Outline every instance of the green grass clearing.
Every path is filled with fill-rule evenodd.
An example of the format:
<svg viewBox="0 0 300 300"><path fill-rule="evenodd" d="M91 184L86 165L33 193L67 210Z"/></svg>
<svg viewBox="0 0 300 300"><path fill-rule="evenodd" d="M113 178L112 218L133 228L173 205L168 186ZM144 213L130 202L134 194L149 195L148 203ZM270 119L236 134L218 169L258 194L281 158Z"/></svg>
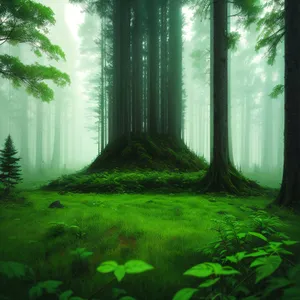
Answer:
<svg viewBox="0 0 300 300"><path fill-rule="evenodd" d="M102 261L113 260L123 263L130 259L140 259L154 266L154 270L141 274L128 276L119 284L115 283L106 287L96 298L111 299L111 289L114 285L124 289L131 295L139 299L171 299L180 288L195 286L198 282L195 278L182 276L184 271L198 263L205 261L206 257L197 250L216 239L216 234L209 230L212 224L211 219L219 219L227 213L233 215L239 220L247 219L251 210L263 209L272 200L264 197L253 197L241 198L211 195L192 196L187 194L163 195L116 194L112 195L88 194L69 194L62 195L55 192L41 191L24 192L30 202L23 204L1 203L0 228L1 260L17 261L28 265L34 269L38 275L37 281L53 279L64 281L64 290L71 289L76 295L87 298L113 278L111 274L101 274L94 271ZM80 274L72 269L72 257L68 252L82 246L92 253L87 272ZM299 217L285 210L273 209L272 213L276 214L287 224L282 230L294 239L300 237ZM2 281L1 288L3 294L11 293L11 299L26 299L29 284L12 281ZM59 199L66 207L62 209L49 209L48 204ZM50 225L52 221L60 225Z"/></svg>

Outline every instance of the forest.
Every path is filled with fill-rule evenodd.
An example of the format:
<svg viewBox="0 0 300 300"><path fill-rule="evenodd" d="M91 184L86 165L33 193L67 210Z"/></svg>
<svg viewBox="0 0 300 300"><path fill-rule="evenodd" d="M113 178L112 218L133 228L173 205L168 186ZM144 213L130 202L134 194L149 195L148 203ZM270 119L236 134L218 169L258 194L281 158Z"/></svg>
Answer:
<svg viewBox="0 0 300 300"><path fill-rule="evenodd" d="M300 299L300 106L300 1L289 0L0 0L0 300L144 300L174 300L213 299L218 300Z"/></svg>

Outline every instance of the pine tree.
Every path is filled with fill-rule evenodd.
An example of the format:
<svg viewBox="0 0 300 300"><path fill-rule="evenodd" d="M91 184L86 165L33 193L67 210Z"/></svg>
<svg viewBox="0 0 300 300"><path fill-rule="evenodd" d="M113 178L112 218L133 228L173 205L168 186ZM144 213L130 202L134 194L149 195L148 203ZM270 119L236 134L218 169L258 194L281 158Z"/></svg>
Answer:
<svg viewBox="0 0 300 300"><path fill-rule="evenodd" d="M9 134L7 138L5 141L5 145L3 150L0 150L0 181L4 186L6 191L10 191L10 189L16 185L16 184L22 180L20 173L20 169L21 169L18 163L20 159L21 158L14 157L17 153L10 135Z"/></svg>

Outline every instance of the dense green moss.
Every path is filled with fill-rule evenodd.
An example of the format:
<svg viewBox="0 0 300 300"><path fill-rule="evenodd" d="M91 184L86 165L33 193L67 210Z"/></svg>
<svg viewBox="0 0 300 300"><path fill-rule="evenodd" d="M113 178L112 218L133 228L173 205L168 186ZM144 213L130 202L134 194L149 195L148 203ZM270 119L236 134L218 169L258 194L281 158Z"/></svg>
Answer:
<svg viewBox="0 0 300 300"><path fill-rule="evenodd" d="M57 179L52 181L47 185L42 188L46 190L55 190L63 193L68 191L72 192L85 193L144 193L153 192L163 194L192 192L193 193L198 193L212 192L203 190L203 182L200 180L205 176L205 171L185 173L176 172L142 171L114 171L112 172L108 172L88 173L84 174L80 173L76 174L63 176ZM233 194L246 195L270 195L274 196L274 190L260 187L254 182L250 182L254 185L247 185L247 189L243 189ZM224 189L223 194L230 193Z"/></svg>
<svg viewBox="0 0 300 300"><path fill-rule="evenodd" d="M124 137L108 144L104 150L86 170L89 173L115 169L122 170L140 170L173 171L192 172L207 169L208 165L204 158L199 157L186 146L183 141L179 141L174 139L169 136L164 135L153 137L144 134L139 136L131 135L130 139Z"/></svg>
<svg viewBox="0 0 300 300"><path fill-rule="evenodd" d="M146 171L142 172L134 171L121 172L115 171L113 172L104 172L85 174L78 174L63 176L49 183L44 189L53 190L80 192L114 193L127 192L127 193L154 192L170 193L179 192L196 192L198 189L199 178L203 177L204 171L188 173L163 172L153 171Z"/></svg>

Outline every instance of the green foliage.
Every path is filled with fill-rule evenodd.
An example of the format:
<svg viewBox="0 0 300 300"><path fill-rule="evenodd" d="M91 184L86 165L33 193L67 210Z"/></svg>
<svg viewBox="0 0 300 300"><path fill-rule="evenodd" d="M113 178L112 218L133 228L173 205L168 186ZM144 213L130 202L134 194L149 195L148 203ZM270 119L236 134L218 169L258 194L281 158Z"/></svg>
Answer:
<svg viewBox="0 0 300 300"><path fill-rule="evenodd" d="M49 225L50 225L48 229L47 228L46 237L49 238L55 238L63 235L68 234L78 237L80 239L84 238L86 235L86 233L82 231L82 230L79 226L75 225L67 225L66 223L62 222L50 222Z"/></svg>
<svg viewBox="0 0 300 300"><path fill-rule="evenodd" d="M80 276L88 273L90 268L89 267L89 263L88 258L93 255L93 252L88 251L84 248L78 248L70 252L71 255L73 255L74 259L72 262L72 271L73 275L78 276Z"/></svg>
<svg viewBox="0 0 300 300"><path fill-rule="evenodd" d="M261 5L259 0L234 0L233 3L234 7L238 9L240 15L245 17L245 19L241 19L246 27L256 21L256 19L261 12L263 7Z"/></svg>
<svg viewBox="0 0 300 300"><path fill-rule="evenodd" d="M240 33L236 32L230 32L228 35L228 49L233 49L231 50L236 51L237 49L237 45L239 41L240 37Z"/></svg>
<svg viewBox="0 0 300 300"><path fill-rule="evenodd" d="M54 13L50 8L31 0L4 0L1 2L0 13L1 22L0 31L0 38L2 43L7 42L13 45L22 44L26 44L30 46L33 52L40 58L44 53L49 59L53 59L57 61L60 59L65 59L65 54L59 46L53 45L46 35L48 32L48 25L55 25ZM70 83L70 77L65 73L63 73L53 67L48 67L37 64L29 65L24 65L18 58L5 54L0 56L0 75L4 78L12 81L15 87L25 86L28 93L37 98L41 98L44 101L49 101L53 99L53 90L43 81L52 80L57 86L64 86Z"/></svg>
<svg viewBox="0 0 300 300"><path fill-rule="evenodd" d="M71 251L70 253L73 255L74 255L78 258L82 260L85 260L86 259L92 255L93 255L93 252L88 251L87 252L85 248L76 248L76 249Z"/></svg>
<svg viewBox="0 0 300 300"><path fill-rule="evenodd" d="M67 231L67 225L63 222L51 222L49 227L46 233L46 236L49 238L55 238L65 234Z"/></svg>
<svg viewBox="0 0 300 300"><path fill-rule="evenodd" d="M98 265L97 271L101 273L109 273L114 272L114 274L118 281L121 281L124 277L126 273L129 274L135 274L142 273L149 270L153 269L154 268L150 265L142 261L138 260L131 260L122 265L118 265L118 263L114 261L110 261L104 262L99 266Z"/></svg>
<svg viewBox="0 0 300 300"><path fill-rule="evenodd" d="M254 212L249 222L240 222L230 215L225 215L221 220L213 220L214 224L211 230L218 232L218 241L208 245L205 251L215 262L202 262L186 270L183 275L193 276L202 280L196 288L183 288L174 295L173 300L185 300L192 299L196 293L201 293L201 299L285 299L296 299L299 295L299 286L300 264L295 265L288 257L294 254L284 248L298 244L298 241L291 240L284 234L272 231L280 224L275 219L268 218L261 211ZM126 274L137 274L152 270L152 266L140 260L129 260L123 266L112 260L103 262L96 268L99 273L113 273L118 282L122 281ZM80 300L80 297L72 297L73 292L69 290L63 292L58 289L62 285L61 281L48 280L48 281L39 282L32 287L29 292L30 299L37 299L42 297L46 294L54 294L61 300ZM0 273L10 278L17 277L24 277L26 266L14 262L12 267L6 267L13 262L0 262ZM93 254L84 248L78 248L70 253L78 257L84 261ZM126 295L126 291L114 288L113 293L113 299L132 300L136 299ZM257 219L260 219L259 224L263 224L261 231L257 231ZM215 257L217 251L219 256Z"/></svg>
<svg viewBox="0 0 300 300"><path fill-rule="evenodd" d="M53 90L43 81L47 80L51 80L58 86L64 87L71 82L68 75L51 66L44 66L37 63L30 65L24 65L17 57L13 57L9 55L5 54L0 56L0 74L2 77L12 81L13 85L17 88L23 85L26 87L26 91L31 95L37 98L41 98L43 101L48 102L52 100L54 96Z"/></svg>
<svg viewBox="0 0 300 300"><path fill-rule="evenodd" d="M284 93L284 86L283 84L279 84L275 86L272 91L270 95L269 95L272 99L276 99L277 98Z"/></svg>
<svg viewBox="0 0 300 300"><path fill-rule="evenodd" d="M58 288L62 283L61 281L47 280L49 281L40 282L33 286L29 291L29 298L33 300L37 299L44 295L45 293L52 294L56 294L58 290Z"/></svg>
<svg viewBox="0 0 300 300"><path fill-rule="evenodd" d="M164 192L186 192L186 190L198 191L199 187L199 179L203 176L204 172L203 171L191 173L170 172L166 171L162 172L154 171L143 171L145 172L132 171L122 172L116 171L114 172L102 172L90 174L79 174L63 176L49 183L44 189L55 190L61 190L77 192L87 192L122 193L124 192L131 193L147 191ZM95 205L99 205L96 202Z"/></svg>
<svg viewBox="0 0 300 300"><path fill-rule="evenodd" d="M23 264L17 262L9 261L0 261L0 273L5 276L9 278L24 278L28 275L33 275L33 270Z"/></svg>
<svg viewBox="0 0 300 300"><path fill-rule="evenodd" d="M0 151L0 181L4 186L7 191L8 191L12 188L18 183L22 180L20 173L20 167L18 163L20 159L15 157L17 153L10 135L9 134L7 138L5 141L4 149Z"/></svg>
<svg viewBox="0 0 300 300"><path fill-rule="evenodd" d="M267 60L268 64L273 65L277 54L277 48L279 44L283 41L285 33L284 18L284 8L283 1L280 0L275 3L268 1L264 4L265 8L271 8L271 10L261 17L257 22L257 30L261 33L257 42L256 49L257 51L263 48L267 48Z"/></svg>

